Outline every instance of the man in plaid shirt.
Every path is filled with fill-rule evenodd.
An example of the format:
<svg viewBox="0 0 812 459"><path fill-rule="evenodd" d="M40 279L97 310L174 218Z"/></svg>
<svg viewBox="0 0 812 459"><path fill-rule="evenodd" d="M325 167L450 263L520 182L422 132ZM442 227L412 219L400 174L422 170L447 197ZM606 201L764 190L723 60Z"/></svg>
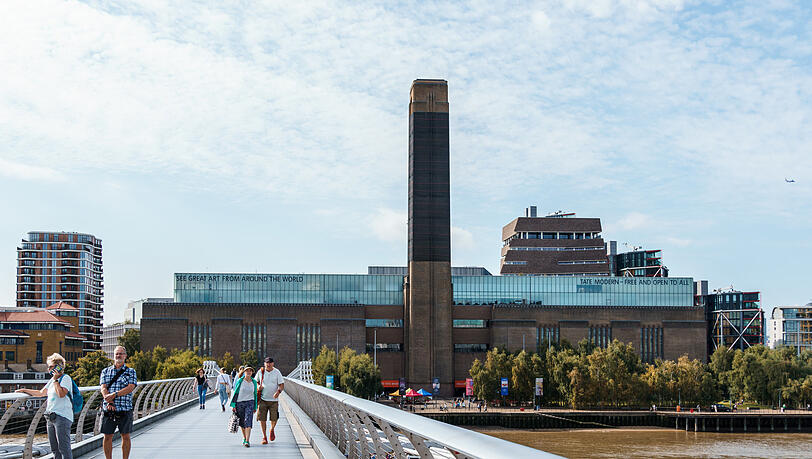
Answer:
<svg viewBox="0 0 812 459"><path fill-rule="evenodd" d="M128 459L131 446L130 433L132 429L133 417L133 405L131 392L136 388L137 378L135 370L126 366L125 362L127 355L124 347L118 345L114 352L114 365L105 368L102 372L100 378L101 393L104 399L104 414L100 431L104 434L103 449L107 459L112 459L112 447L113 435L117 427L121 435L123 459Z"/></svg>

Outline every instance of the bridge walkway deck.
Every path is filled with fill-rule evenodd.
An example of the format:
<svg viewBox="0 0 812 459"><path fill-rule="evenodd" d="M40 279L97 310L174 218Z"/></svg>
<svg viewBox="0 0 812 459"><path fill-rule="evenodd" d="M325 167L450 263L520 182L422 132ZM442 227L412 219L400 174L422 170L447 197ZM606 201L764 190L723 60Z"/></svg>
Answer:
<svg viewBox="0 0 812 459"><path fill-rule="evenodd" d="M196 405L168 418L132 433L131 458L217 458L270 456L280 459L308 458L313 456L308 444L295 421L292 429L284 403L280 403L280 417L275 430L276 440L266 445L260 444L262 437L260 424L254 418L254 427L251 434L251 447L247 448L243 446L241 433L230 434L227 430L227 425L231 412L229 408L223 413L216 397L208 400L205 410L200 410ZM104 452L99 449L80 457L84 459L104 459ZM121 458L120 440L115 440L114 445L113 458Z"/></svg>

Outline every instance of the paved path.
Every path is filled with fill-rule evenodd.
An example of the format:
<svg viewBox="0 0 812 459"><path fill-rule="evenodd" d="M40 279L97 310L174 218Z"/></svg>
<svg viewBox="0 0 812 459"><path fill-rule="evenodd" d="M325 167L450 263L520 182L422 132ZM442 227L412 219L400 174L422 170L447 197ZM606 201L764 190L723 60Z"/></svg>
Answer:
<svg viewBox="0 0 812 459"><path fill-rule="evenodd" d="M147 458L151 459L164 458L222 458L267 456L280 459L303 458L302 449L306 449L297 424L293 424L297 432L296 438L286 416L286 411L280 405L280 418L275 430L276 440L266 445L260 445L262 436L259 424L255 419L251 437L251 448L245 448L242 444L242 436L239 432L234 434L227 433L227 425L231 410L222 412L217 398L210 398L207 404L207 409L201 410L195 405L188 409L133 433L130 458L135 459ZM81 458L85 459L105 457L100 449ZM115 441L113 458L121 458L120 441ZM310 456L309 451L305 451L305 458Z"/></svg>

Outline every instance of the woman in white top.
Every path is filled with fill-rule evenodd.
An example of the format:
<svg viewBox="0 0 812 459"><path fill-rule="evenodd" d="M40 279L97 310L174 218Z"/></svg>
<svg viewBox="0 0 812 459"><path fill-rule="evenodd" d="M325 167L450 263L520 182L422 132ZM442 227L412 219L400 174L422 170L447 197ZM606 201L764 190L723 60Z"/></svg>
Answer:
<svg viewBox="0 0 812 459"><path fill-rule="evenodd" d="M36 397L47 397L46 415L48 439L55 459L72 459L70 432L74 417L73 406L70 394L73 384L71 377L63 373L66 363L64 358L59 354L55 353L47 358L48 370L53 376L41 390L19 389L16 392Z"/></svg>
<svg viewBox="0 0 812 459"><path fill-rule="evenodd" d="M217 382L217 388L222 409L222 411L225 411L225 406L228 400L228 393L231 387L231 380L230 376L226 370L220 367L219 372L216 382Z"/></svg>
<svg viewBox="0 0 812 459"><path fill-rule="evenodd" d="M253 415L257 408L257 384L253 377L254 372L252 367L247 366L238 374L238 378L235 382L230 405L233 411L238 417L239 421L239 425L242 429L243 437L243 445L250 448L250 435L252 427Z"/></svg>

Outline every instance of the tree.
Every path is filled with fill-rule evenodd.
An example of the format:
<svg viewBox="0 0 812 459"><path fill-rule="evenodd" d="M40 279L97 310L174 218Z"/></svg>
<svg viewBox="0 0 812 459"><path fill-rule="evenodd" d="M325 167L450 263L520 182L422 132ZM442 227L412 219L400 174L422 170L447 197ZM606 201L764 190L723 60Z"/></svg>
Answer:
<svg viewBox="0 0 812 459"><path fill-rule="evenodd" d="M338 354L338 361L336 379L338 380L337 384L341 386L341 390L345 390L345 377L349 374L351 361L353 357L357 355L356 351L348 347L343 347Z"/></svg>
<svg viewBox="0 0 812 459"><path fill-rule="evenodd" d="M192 350L174 350L167 359L157 364L156 375L158 379L168 379L190 377L194 375L196 370L202 367L203 359Z"/></svg>
<svg viewBox="0 0 812 459"><path fill-rule="evenodd" d="M123 335L118 337L118 344L124 347L128 356L133 356L137 352L141 350L140 329L127 329Z"/></svg>
<svg viewBox="0 0 812 459"><path fill-rule="evenodd" d="M330 349L326 346L322 346L320 353L314 360L312 366L312 371L315 383L324 386L326 385L326 375L334 375L334 384L337 373L337 360L335 351Z"/></svg>
<svg viewBox="0 0 812 459"><path fill-rule="evenodd" d="M225 352L221 358L217 362L220 367L227 371L235 367L235 363L233 355L229 352Z"/></svg>
<svg viewBox="0 0 812 459"><path fill-rule="evenodd" d="M356 354L350 357L348 369L347 373L343 375L341 380L344 391L349 394L357 397L366 398L371 398L382 389L380 382L380 371L378 367L374 365L371 357L367 354Z"/></svg>
<svg viewBox="0 0 812 459"><path fill-rule="evenodd" d="M538 374L533 360L540 360L537 354L528 353L523 350L516 355L513 360L511 379L511 384L513 389L512 398L522 401L532 401L535 393L535 379Z"/></svg>
<svg viewBox="0 0 812 459"><path fill-rule="evenodd" d="M257 353L254 349L246 351L240 353L240 357L241 365L246 366L251 366L255 368L255 369L260 366L259 358Z"/></svg>
<svg viewBox="0 0 812 459"><path fill-rule="evenodd" d="M512 371L513 357L504 351L497 348L493 348L487 352L485 362L481 363L478 359L475 360L469 372L473 381L474 396L486 400L493 400L499 397L500 390L501 378L506 377L510 379L512 375Z"/></svg>
<svg viewBox="0 0 812 459"><path fill-rule="evenodd" d="M113 363L106 355L104 351L99 350L88 354L78 359L75 370L71 376L79 386L94 386L99 385L100 377L102 371Z"/></svg>
<svg viewBox="0 0 812 459"><path fill-rule="evenodd" d="M154 379L157 371L157 363L153 358L152 352L137 351L132 355L128 357L127 364L136 371L137 376L140 381L149 381Z"/></svg>

